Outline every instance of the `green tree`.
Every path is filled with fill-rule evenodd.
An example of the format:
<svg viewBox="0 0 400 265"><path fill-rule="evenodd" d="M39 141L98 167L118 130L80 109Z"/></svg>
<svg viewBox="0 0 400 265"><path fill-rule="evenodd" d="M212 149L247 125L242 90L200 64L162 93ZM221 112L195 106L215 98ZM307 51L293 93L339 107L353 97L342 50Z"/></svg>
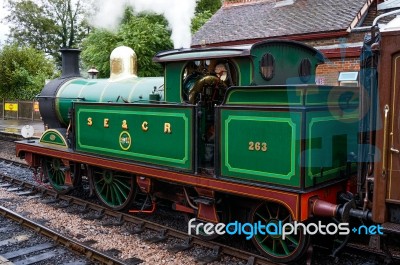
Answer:
<svg viewBox="0 0 400 265"><path fill-rule="evenodd" d="M47 59L44 53L32 48L21 48L16 45L6 45L0 52L0 98L30 100L39 93L45 84L45 80L53 77L54 71L54 64L51 60Z"/></svg>
<svg viewBox="0 0 400 265"><path fill-rule="evenodd" d="M193 34L198 30L211 18L213 14L211 11L207 10L204 11L196 14L194 18L192 19L191 32Z"/></svg>
<svg viewBox="0 0 400 265"><path fill-rule="evenodd" d="M125 14L123 19L124 23L119 28L117 33L112 33L105 30L96 30L92 31L83 43L82 59L86 69L94 65L99 71L99 77L109 77L110 73L109 62L109 57L113 49L119 46L124 45L132 48L136 53L138 60L138 76L158 76L162 74L162 67L158 64L152 62L153 56L159 51L173 48L170 38L170 34L165 19L161 16L151 14L129 15Z"/></svg>
<svg viewBox="0 0 400 265"><path fill-rule="evenodd" d="M109 58L112 50L118 46L118 43L122 43L122 38L118 37L116 33L101 29L94 29L83 42L83 47L81 57L84 67L88 69L93 66L99 71L98 76L100 78L105 78L110 76L110 63Z"/></svg>
<svg viewBox="0 0 400 265"><path fill-rule="evenodd" d="M60 47L78 47L81 41L87 34L89 28L84 18L86 8L81 0L74 1L70 0L8 0L7 4L10 14L6 18L10 26L10 39L12 43L16 43L21 46L29 46L45 52L52 55L56 58L59 56L58 51Z"/></svg>
<svg viewBox="0 0 400 265"><path fill-rule="evenodd" d="M212 16L217 10L221 8L222 2L221 0L198 0L197 3L195 12L195 16L192 20L191 30L192 34L193 34L205 24Z"/></svg>
<svg viewBox="0 0 400 265"><path fill-rule="evenodd" d="M198 0L197 3L196 8L196 12L197 14L200 13L207 11L211 12L213 14L221 7L222 3L222 1L220 0Z"/></svg>

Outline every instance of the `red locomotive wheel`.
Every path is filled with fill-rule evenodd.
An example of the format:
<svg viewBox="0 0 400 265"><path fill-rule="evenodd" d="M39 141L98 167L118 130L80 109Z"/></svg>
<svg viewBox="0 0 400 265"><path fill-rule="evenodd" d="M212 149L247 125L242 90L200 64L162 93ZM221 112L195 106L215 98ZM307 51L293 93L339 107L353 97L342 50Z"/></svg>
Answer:
<svg viewBox="0 0 400 265"><path fill-rule="evenodd" d="M279 234L274 235L266 233L265 235L260 234L256 234L252 237L252 241L261 254L276 262L284 263L293 261L301 257L307 249L309 244L309 236L303 234L302 231L298 231L297 234L286 235L285 239ZM293 219L291 214L286 207L280 204L272 202L264 202L254 207L251 213L249 222L253 224L259 222L265 225L269 224L273 224L274 227L287 223L292 223Z"/></svg>

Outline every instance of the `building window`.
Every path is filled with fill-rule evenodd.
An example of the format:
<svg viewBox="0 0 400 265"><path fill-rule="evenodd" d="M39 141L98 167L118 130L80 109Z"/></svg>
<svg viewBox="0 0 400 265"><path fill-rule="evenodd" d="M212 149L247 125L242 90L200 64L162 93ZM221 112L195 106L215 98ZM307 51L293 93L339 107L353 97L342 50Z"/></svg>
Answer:
<svg viewBox="0 0 400 265"><path fill-rule="evenodd" d="M309 81L311 77L311 63L309 59L303 59L300 64L299 71L299 76L302 82L304 82L304 83Z"/></svg>
<svg viewBox="0 0 400 265"><path fill-rule="evenodd" d="M260 66L261 74L266 81L267 79L267 81L272 79L274 75L275 65L275 60L273 56L269 53L265 53L267 54L264 54L261 60Z"/></svg>

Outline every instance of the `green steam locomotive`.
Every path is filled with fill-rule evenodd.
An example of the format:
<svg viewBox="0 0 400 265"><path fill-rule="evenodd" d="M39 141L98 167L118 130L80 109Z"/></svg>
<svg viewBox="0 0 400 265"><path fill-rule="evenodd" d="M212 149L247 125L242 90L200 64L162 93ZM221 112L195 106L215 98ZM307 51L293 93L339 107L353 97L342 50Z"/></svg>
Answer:
<svg viewBox="0 0 400 265"><path fill-rule="evenodd" d="M365 181L365 162L358 158L373 138L367 137L360 143L359 130L361 122L360 108L365 102L358 87L320 86L315 84L316 67L326 60L318 50L297 42L284 40L267 40L248 46L183 49L159 52L153 59L164 66L164 77L143 78L136 75L136 55L129 47L118 47L110 56L111 74L109 79L87 79L80 77L78 65L79 50L63 50L63 76L47 84L39 96L40 111L47 130L35 143L24 141L17 142L17 154L44 175L58 192L66 193L88 181L90 193L96 195L107 207L117 210L127 209L132 213L142 212L153 213L160 201L170 201L172 208L199 222L224 223L235 221L254 223L263 222L274 224L299 222L311 223L322 217L362 217L380 223L393 222L388 215L375 214L372 209L358 207L354 201L368 193L374 204L381 204L380 211L392 211L385 201L385 192L381 197L373 196L373 188L356 185ZM301 257L308 247L308 235L300 232L286 237L276 236L254 235L251 240L259 250L274 261L289 262ZM382 32L381 49L400 35L385 36ZM216 238L217 233L198 235L206 239ZM388 135L380 147L388 147ZM139 203L144 203L140 208L134 207ZM397 194L393 201L400 202Z"/></svg>

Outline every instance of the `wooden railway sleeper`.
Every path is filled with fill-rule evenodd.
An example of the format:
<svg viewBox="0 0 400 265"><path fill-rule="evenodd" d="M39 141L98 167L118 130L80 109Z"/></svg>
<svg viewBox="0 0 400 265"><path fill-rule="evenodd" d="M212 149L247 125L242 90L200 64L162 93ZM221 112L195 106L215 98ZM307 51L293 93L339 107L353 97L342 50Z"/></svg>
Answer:
<svg viewBox="0 0 400 265"><path fill-rule="evenodd" d="M53 207L61 209L69 207L73 205L73 200L74 199L70 198L69 199L61 201L57 204L53 205Z"/></svg>
<svg viewBox="0 0 400 265"><path fill-rule="evenodd" d="M90 213L82 218L84 219L89 220L98 220L102 219L105 215L105 210L103 209L99 210L101 211L97 211L93 214L90 214Z"/></svg>
<svg viewBox="0 0 400 265"><path fill-rule="evenodd" d="M193 238L194 237L189 237L181 244L176 244L168 248L168 250L174 253L175 253L187 250L193 247L193 242L192 244Z"/></svg>
<svg viewBox="0 0 400 265"><path fill-rule="evenodd" d="M150 243L156 243L164 241L168 238L167 233L168 235L168 229L163 229L159 231L161 233L158 235L156 235L152 237L150 237L144 240L147 242Z"/></svg>
<svg viewBox="0 0 400 265"><path fill-rule="evenodd" d="M221 258L221 252L222 250L220 246L214 246L211 254L204 255L206 256L201 256L195 259L199 262L202 262L206 264L209 263L216 261L219 261Z"/></svg>
<svg viewBox="0 0 400 265"><path fill-rule="evenodd" d="M122 214L121 214L117 216L117 220L116 221L110 220L112 221L108 221L102 222L102 224L100 225L105 226L122 226L124 223L124 219Z"/></svg>
<svg viewBox="0 0 400 265"><path fill-rule="evenodd" d="M138 223L133 229L128 230L128 233L132 234L130 235L141 234L143 231L144 233L145 227L145 223L143 222Z"/></svg>

